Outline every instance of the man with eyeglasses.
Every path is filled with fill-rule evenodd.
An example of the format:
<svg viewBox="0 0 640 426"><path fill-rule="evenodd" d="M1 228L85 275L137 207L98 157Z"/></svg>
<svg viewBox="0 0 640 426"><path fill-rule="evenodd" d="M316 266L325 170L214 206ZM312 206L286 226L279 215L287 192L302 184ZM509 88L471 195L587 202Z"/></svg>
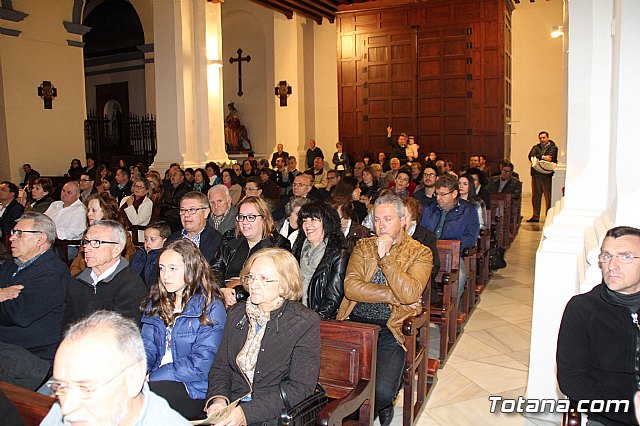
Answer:
<svg viewBox="0 0 640 426"><path fill-rule="evenodd" d="M73 325L66 333L55 358L52 379L47 383L58 399L40 425L47 426L78 425L130 425L143 426L168 425L185 426L191 424L171 408L166 401L150 391L145 379L147 368L145 349L136 323L113 312L99 311Z"/></svg>
<svg viewBox="0 0 640 426"><path fill-rule="evenodd" d="M476 206L468 201L459 198L458 178L454 175L446 174L441 176L436 180L435 187L436 202L427 204L424 208L421 222L421 226L435 233L438 239L447 240L459 240L461 244L461 250L475 247L480 229L479 220ZM458 307L464 288L468 271L462 258L460 262L458 296Z"/></svg>
<svg viewBox="0 0 640 426"><path fill-rule="evenodd" d="M212 263L222 241L222 234L212 227L207 220L211 211L209 201L207 195L194 191L186 193L180 202L180 207L179 211L182 229L171 234L167 240L165 245L172 241L183 238L188 239L194 243L208 262Z"/></svg>
<svg viewBox="0 0 640 426"><path fill-rule="evenodd" d="M79 181L80 189L81 189L80 200L83 202L91 195L97 192L95 185L94 176L91 175L85 172L83 172L80 177Z"/></svg>
<svg viewBox="0 0 640 426"><path fill-rule="evenodd" d="M56 239L55 225L51 219L43 214L34 212L27 212L20 217L11 233L10 241L13 260L4 262L0 267L0 341L23 347L41 359L52 362L55 352L60 341L65 302L65 290L73 281L67 266L52 247Z"/></svg>
<svg viewBox="0 0 640 426"><path fill-rule="evenodd" d="M490 193L503 193L512 194L513 198L519 199L521 198L522 190L522 183L514 175L514 165L509 160L505 159L500 164L501 174L491 178L487 188Z"/></svg>
<svg viewBox="0 0 640 426"><path fill-rule="evenodd" d="M557 366L557 378L560 389L571 400L610 400L629 401L628 412L609 410L588 413L588 425L636 424L633 407L633 398L638 389L638 378L640 374L640 326L638 318L640 307L640 229L626 226L611 228L605 235L598 259L603 278L601 283L588 292L574 296L566 305L559 331L556 356Z"/></svg>
<svg viewBox="0 0 640 426"><path fill-rule="evenodd" d="M422 203L422 205L425 206L436 201L435 190L435 184L438 176L437 169L433 163L429 163L423 168L422 183L417 186L412 196Z"/></svg>
<svg viewBox="0 0 640 426"><path fill-rule="evenodd" d="M105 220L96 222L88 228L81 242L84 249L84 259L88 267L75 276L75 281L66 288L66 308L63 323L64 328L82 318L99 310L107 310L114 311L139 323L141 317L139 308L142 300L147 294L147 289L141 278L129 265L128 261L121 255L126 243L126 231L122 225L115 221Z"/></svg>
<svg viewBox="0 0 640 426"><path fill-rule="evenodd" d="M292 197L299 197L322 201L323 197L321 191L316 188L313 184L313 176L307 172L298 174L294 179L292 186L291 194L282 197L277 207L273 211L273 217L274 221L282 220L285 216L285 206Z"/></svg>

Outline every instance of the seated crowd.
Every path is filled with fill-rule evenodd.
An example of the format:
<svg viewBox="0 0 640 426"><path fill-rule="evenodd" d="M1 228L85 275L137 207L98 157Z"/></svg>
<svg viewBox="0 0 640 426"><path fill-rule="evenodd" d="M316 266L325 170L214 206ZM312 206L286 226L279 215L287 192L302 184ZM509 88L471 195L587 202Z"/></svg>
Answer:
<svg viewBox="0 0 640 426"><path fill-rule="evenodd" d="M293 406L314 392L320 368L320 318L378 324L375 414L383 426L390 424L405 365L402 321L423 311L421 298L440 270L437 240L460 240L462 248L474 249L482 229L488 228L489 192L508 192L519 198L522 188L508 159L500 163L500 174L492 177L476 155L458 175L432 152L421 161L415 139L402 134L395 142L388 128L388 141L393 153L366 154L354 164L338 142L330 170L322 152L311 139L303 173L297 169L299 163L279 144L270 161L250 158L222 169L213 162L194 170L173 163L164 177L140 164L129 167L121 160L112 178L109 168L88 158L86 168L75 158L57 202L53 182L26 165L22 192L13 182L0 183L0 221L4 244L13 258L0 264L0 342L27 351L26 355L47 362L51 370L39 378L39 392L53 392L59 399L41 424L48 425L100 420L120 424L189 424L183 420L201 417L237 403L220 425L275 424L284 405L281 392ZM468 271L461 266L458 299L462 295ZM439 296L434 286L432 300Z"/></svg>

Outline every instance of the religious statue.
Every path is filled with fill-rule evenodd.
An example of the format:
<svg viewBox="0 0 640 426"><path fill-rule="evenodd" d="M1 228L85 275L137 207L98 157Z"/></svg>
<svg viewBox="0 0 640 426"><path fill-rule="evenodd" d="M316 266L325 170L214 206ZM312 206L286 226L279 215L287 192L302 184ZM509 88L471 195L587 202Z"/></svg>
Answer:
<svg viewBox="0 0 640 426"><path fill-rule="evenodd" d="M228 104L229 113L225 118L225 146L227 152L237 152L250 151L252 150L251 143L248 137L246 127L242 125L238 117L238 111L235 106L233 101Z"/></svg>

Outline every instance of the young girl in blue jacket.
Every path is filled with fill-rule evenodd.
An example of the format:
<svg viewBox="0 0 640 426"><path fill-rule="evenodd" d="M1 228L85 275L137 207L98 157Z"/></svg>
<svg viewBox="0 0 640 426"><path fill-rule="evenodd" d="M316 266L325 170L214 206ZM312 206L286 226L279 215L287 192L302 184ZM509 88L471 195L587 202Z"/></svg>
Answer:
<svg viewBox="0 0 640 426"><path fill-rule="evenodd" d="M221 340L226 318L226 314L218 285L211 273L210 267L196 246L189 239L181 239L166 245L159 257L159 283L151 289L150 296L142 305L142 336L146 350L149 384L152 391L166 399L171 407L187 418L193 418L203 414L205 396L207 391L208 373L217 352Z"/></svg>

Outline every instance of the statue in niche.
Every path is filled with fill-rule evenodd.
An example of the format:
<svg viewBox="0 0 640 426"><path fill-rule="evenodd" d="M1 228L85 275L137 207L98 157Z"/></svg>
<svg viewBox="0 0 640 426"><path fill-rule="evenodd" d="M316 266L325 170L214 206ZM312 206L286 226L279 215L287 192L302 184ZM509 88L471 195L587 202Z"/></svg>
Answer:
<svg viewBox="0 0 640 426"><path fill-rule="evenodd" d="M238 111L235 106L233 101L228 104L229 112L225 118L225 147L227 153L251 151L252 150L251 143L248 137L246 127L239 122Z"/></svg>

